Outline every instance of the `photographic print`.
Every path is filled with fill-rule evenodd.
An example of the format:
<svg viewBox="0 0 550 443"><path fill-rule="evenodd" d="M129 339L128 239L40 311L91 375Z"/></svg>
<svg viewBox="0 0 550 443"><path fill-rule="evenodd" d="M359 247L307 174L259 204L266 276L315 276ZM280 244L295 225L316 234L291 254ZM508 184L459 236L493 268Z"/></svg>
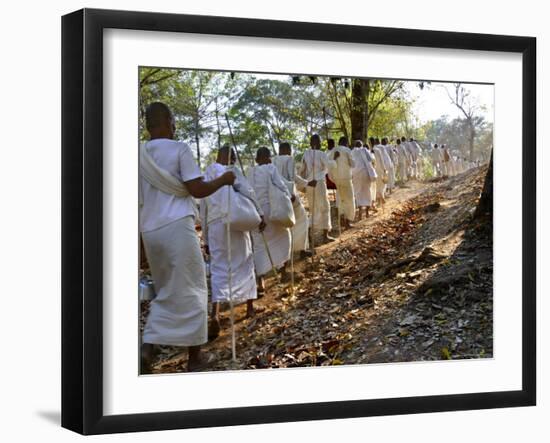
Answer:
<svg viewBox="0 0 550 443"><path fill-rule="evenodd" d="M140 374L320 367L379 363L418 362L493 358L493 142L494 84L441 81L437 80L339 77L306 74L235 72L141 66L139 70L139 222L140 240L139 289L136 302L139 312Z"/></svg>
<svg viewBox="0 0 550 443"><path fill-rule="evenodd" d="M144 12L83 9L64 16L62 22L62 288L62 426L82 434L96 434L528 406L536 403L536 38L528 37Z"/></svg>

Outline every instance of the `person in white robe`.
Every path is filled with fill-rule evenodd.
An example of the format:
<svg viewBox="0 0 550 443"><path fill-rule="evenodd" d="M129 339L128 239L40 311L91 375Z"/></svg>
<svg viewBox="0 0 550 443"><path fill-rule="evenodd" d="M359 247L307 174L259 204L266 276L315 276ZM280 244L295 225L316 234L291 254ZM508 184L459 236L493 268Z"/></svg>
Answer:
<svg viewBox="0 0 550 443"><path fill-rule="evenodd" d="M329 163L328 171L325 177L326 182L327 190L329 194L329 203L333 198L338 207L337 199L338 201L338 195L336 191L336 185L333 180L333 176L332 175L335 168L334 168L332 163ZM332 149L334 149L336 145L334 139L328 138L326 142L327 146L327 150L326 153L328 157ZM332 203L330 203L331 207L332 209Z"/></svg>
<svg viewBox="0 0 550 443"><path fill-rule="evenodd" d="M455 155L453 154L451 149L447 146L446 145L446 150L448 154L449 158L448 165L448 170L449 176L453 176L457 175L457 168L455 159Z"/></svg>
<svg viewBox="0 0 550 443"><path fill-rule="evenodd" d="M368 148L363 146L361 140L355 140L352 154L354 161L354 167L352 173L356 204L358 211L358 220L362 220L362 208L365 208L365 217L369 217L369 209L374 208L374 201L376 190L376 181L377 175L374 166L374 158Z"/></svg>
<svg viewBox="0 0 550 443"><path fill-rule="evenodd" d="M151 302L142 338L141 359L141 373L149 373L158 345L188 346L188 372L204 369L209 363L209 359L202 355L200 348L207 340L207 287L205 266L198 236L195 229L196 206L193 197L200 198L209 196L225 185L232 185L235 179L235 173L228 171L211 181L205 181L188 145L174 140L175 128L174 118L169 108L164 103L154 102L146 108L145 118L150 140L140 147L140 202L139 221L141 235L151 271L156 296Z"/></svg>
<svg viewBox="0 0 550 443"><path fill-rule="evenodd" d="M247 178L254 192L256 200L264 215L265 228L262 233L252 232L255 269L259 280L260 288L264 289L263 277L275 268L281 270L281 281L288 281L290 276L286 268L291 252L291 234L289 229L270 221L271 204L269 194L270 185L276 186L280 191L285 193L292 202L296 197L291 194L276 167L271 162L271 151L265 147L260 147L256 154L256 165L248 171Z"/></svg>
<svg viewBox="0 0 550 443"><path fill-rule="evenodd" d="M355 210L356 212L354 190L352 179L352 171L355 165L354 160L352 156L352 152L348 146L349 143L347 137L341 137L338 142L338 146L331 150L328 156L329 160L335 164L331 171L331 178L336 185L338 211L341 217L341 223L344 228L351 228L351 222L355 220Z"/></svg>
<svg viewBox="0 0 550 443"><path fill-rule="evenodd" d="M431 159L435 177L441 177L442 173L442 169L441 164L442 162L441 153L437 143L435 145L434 143L431 153Z"/></svg>
<svg viewBox="0 0 550 443"><path fill-rule="evenodd" d="M391 152L391 147L388 143L388 138L384 137L381 144L381 154L385 163L387 170L387 191L389 195L395 187L395 166L392 159Z"/></svg>
<svg viewBox="0 0 550 443"><path fill-rule="evenodd" d="M389 166L383 152L385 149L380 143L380 139L375 139L374 143L373 152L375 159L375 168L377 173L376 192L376 202L379 204L384 204L388 178L388 172Z"/></svg>
<svg viewBox="0 0 550 443"><path fill-rule="evenodd" d="M402 136L401 139L401 145L406 153L408 160L407 175L407 179L409 180L413 179L413 159L411 150L409 142L408 142L404 136Z"/></svg>
<svg viewBox="0 0 550 443"><path fill-rule="evenodd" d="M296 173L296 167L294 159L291 154L291 145L287 142L282 142L279 146L279 155L273 157L272 162L274 164L286 185L289 191L295 198L293 202L293 206L295 219L295 224L291 229L293 248L293 252L298 252L301 258L311 257L313 253L309 249L309 242L308 233L309 225L307 213L298 192L299 189L302 193L306 191L307 182Z"/></svg>
<svg viewBox="0 0 550 443"><path fill-rule="evenodd" d="M459 155L457 159L458 173L462 173L465 172L465 163L463 157Z"/></svg>
<svg viewBox="0 0 550 443"><path fill-rule="evenodd" d="M399 158L396 149L392 139L391 143L387 144L386 147L387 151L392 163L392 167L390 172L388 185L391 192L394 190L396 186L398 169L399 165Z"/></svg>
<svg viewBox="0 0 550 443"><path fill-rule="evenodd" d="M410 155L408 151L402 143L401 139L397 138L396 143L396 149L398 156L398 169L399 181L403 184L407 182L409 177L408 173L410 164Z"/></svg>
<svg viewBox="0 0 550 443"><path fill-rule="evenodd" d="M418 178L418 171L420 155L420 149L419 145L415 142L413 138L410 138L408 142L405 142L408 152L409 150L411 160L410 173L411 178L416 179Z"/></svg>
<svg viewBox="0 0 550 443"><path fill-rule="evenodd" d="M308 201L308 208L310 212L310 230L322 230L325 243L336 240L328 234L332 228L330 213L330 207L326 182L326 175L330 168L334 167L335 163L329 159L326 153L320 150L321 146L321 137L317 134L313 134L310 138L310 148L304 152L302 160L302 168L299 175L307 181L306 197ZM313 231L310 235L314 235Z"/></svg>
<svg viewBox="0 0 550 443"><path fill-rule="evenodd" d="M415 145L417 154L417 161L416 168L417 174L416 178L419 179L423 178L424 172L424 163L425 159L423 150L419 142L413 139L413 144Z"/></svg>
<svg viewBox="0 0 550 443"><path fill-rule="evenodd" d="M247 303L247 318L253 317L255 313L253 302L257 297L257 292L251 236L250 232L245 232L234 230L230 232L230 244L228 244L228 235L225 219L224 212L228 206L229 192L236 192L231 188L223 188L208 197L201 200L200 205L200 211L205 243L210 259L210 270L212 309L209 336L210 340L218 336L220 328L219 313L220 302L230 302L229 271L231 269L231 301L235 304ZM253 197L253 192L248 182L238 169L234 169L235 153L229 146L225 145L218 150L216 162L208 166L205 171L205 179L214 180L229 170L233 170L236 176L235 185L242 194ZM235 199L229 201L234 204ZM230 152L231 159L228 164Z"/></svg>
<svg viewBox="0 0 550 443"><path fill-rule="evenodd" d="M440 155L441 161L440 159L441 165L442 174L445 178L446 177L450 176L450 171L449 164L450 156L449 151L446 145L442 144L440 148Z"/></svg>

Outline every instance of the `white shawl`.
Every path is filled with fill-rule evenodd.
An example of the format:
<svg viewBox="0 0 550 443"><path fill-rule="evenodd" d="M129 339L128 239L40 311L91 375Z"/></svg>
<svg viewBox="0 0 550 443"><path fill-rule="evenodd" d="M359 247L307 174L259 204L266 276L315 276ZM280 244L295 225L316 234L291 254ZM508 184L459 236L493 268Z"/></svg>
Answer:
<svg viewBox="0 0 550 443"><path fill-rule="evenodd" d="M184 183L179 180L171 174L157 165L147 150L147 143L140 145L139 162L140 175L152 186L167 194L182 198L190 195ZM143 204L143 196L140 186L139 193L139 203L141 207Z"/></svg>

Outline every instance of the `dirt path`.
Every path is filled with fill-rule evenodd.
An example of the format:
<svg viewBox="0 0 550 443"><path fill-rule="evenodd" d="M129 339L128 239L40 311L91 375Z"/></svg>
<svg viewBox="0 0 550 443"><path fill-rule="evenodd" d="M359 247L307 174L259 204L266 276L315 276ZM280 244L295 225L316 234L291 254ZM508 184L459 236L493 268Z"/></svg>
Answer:
<svg viewBox="0 0 550 443"><path fill-rule="evenodd" d="M480 240L472 237L469 221L478 197L484 171L473 171L458 177L435 183L411 182L395 191L379 211L343 233L337 241L317 247L315 259L296 261L296 270L305 276L296 286L295 295L291 295L288 286L269 278L266 296L254 302L259 311L254 319L244 319L244 306L236 307L237 362L231 362L229 316L227 310L222 313L222 334L204 347L216 360L208 370L326 365L450 358L484 357L492 355L492 258L490 245L483 245L481 263L477 258ZM179 372L185 370L185 355L174 347L163 349L154 372ZM445 281L447 275L455 276Z"/></svg>

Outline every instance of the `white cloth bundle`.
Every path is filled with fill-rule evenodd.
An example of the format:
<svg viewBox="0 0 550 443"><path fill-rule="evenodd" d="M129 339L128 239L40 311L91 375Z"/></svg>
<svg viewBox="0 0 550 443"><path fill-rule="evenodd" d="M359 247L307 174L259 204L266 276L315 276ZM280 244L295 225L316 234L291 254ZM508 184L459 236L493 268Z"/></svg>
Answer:
<svg viewBox="0 0 550 443"><path fill-rule="evenodd" d="M226 224L229 223L231 231L239 231L244 232L251 231L258 228L258 227L261 222L261 218L254 202L250 198L231 188L231 204L229 208L227 208L228 217L226 217Z"/></svg>
<svg viewBox="0 0 550 443"><path fill-rule="evenodd" d="M293 242L293 251L298 252L303 251L308 249L308 221L307 214L299 196L297 190L305 191L308 182L295 173L295 166L294 159L288 155L280 155L272 158L272 163L275 165L289 192L295 196L295 200L292 205L294 211L294 215L296 223L292 228Z"/></svg>
<svg viewBox="0 0 550 443"><path fill-rule="evenodd" d="M201 210L204 206L203 217L207 217L206 222L209 225L214 222L223 219L225 225L229 222L231 231L247 232L258 228L261 221L261 214L253 196L253 192L239 170L231 166L227 166L216 163L212 163L206 170L206 179L213 180L229 170L234 172L236 176L235 184L230 187L223 187L210 196L204 199L201 205Z"/></svg>
<svg viewBox="0 0 550 443"><path fill-rule="evenodd" d="M271 178L269 185L270 221L287 228L292 228L296 223L293 206L290 198L287 189L280 189L274 181L273 176Z"/></svg>
<svg viewBox="0 0 550 443"><path fill-rule="evenodd" d="M140 175L149 183L154 187L167 194L182 198L190 195L184 183L179 180L171 174L158 166L148 152L145 144L141 144L140 147L139 159ZM143 204L143 197L140 187L139 200L140 207Z"/></svg>

